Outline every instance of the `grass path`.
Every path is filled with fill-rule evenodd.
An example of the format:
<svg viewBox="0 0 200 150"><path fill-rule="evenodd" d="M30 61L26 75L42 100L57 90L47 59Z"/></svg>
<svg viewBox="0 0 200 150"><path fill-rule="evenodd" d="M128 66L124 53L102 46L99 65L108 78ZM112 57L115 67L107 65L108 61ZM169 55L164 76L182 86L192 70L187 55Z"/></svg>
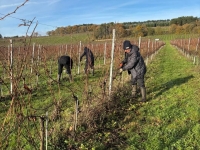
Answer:
<svg viewBox="0 0 200 150"><path fill-rule="evenodd" d="M198 67L193 65L191 61L181 55L181 53L168 43L166 45L158 54L154 59L151 64L148 65L148 70L146 76L147 96L148 102L143 104L138 104L132 105L130 111L127 116L132 120L125 126L126 130L125 135L128 139L128 145L130 145L127 149L133 150L136 149L155 150L172 149L200 149L200 77L200 72Z"/></svg>

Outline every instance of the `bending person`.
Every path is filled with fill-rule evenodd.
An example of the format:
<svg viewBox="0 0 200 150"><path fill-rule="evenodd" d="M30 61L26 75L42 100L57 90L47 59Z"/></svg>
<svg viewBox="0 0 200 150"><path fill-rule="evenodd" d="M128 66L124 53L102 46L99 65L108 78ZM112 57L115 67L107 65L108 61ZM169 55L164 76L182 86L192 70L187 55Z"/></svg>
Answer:
<svg viewBox="0 0 200 150"><path fill-rule="evenodd" d="M85 47L84 46L84 51L82 55L80 57L80 61L82 61L82 59L85 55L86 57L85 68L84 68L86 75L91 67L92 70L92 74L94 75L94 56L92 52L89 48Z"/></svg>
<svg viewBox="0 0 200 150"><path fill-rule="evenodd" d="M66 68L66 72L69 76L70 83L72 80L71 70L73 66L73 60L68 56L64 55L62 56L58 59L58 82L60 82L61 75L63 70L63 66L64 67Z"/></svg>

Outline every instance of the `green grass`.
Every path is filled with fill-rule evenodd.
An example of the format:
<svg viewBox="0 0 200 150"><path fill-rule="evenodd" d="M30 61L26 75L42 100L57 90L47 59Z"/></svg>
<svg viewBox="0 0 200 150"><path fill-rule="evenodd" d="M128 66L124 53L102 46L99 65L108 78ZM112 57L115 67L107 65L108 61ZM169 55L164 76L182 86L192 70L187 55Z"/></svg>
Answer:
<svg viewBox="0 0 200 150"><path fill-rule="evenodd" d="M188 60L166 41L166 46L161 50L159 52L152 62L148 66L148 70L146 76L147 96L148 102L144 103L140 103L135 99L131 99L130 94L130 85L126 84L123 86L117 86L109 105L109 111L101 110L101 118L93 121L98 122L96 125L86 129L76 131L78 140L74 140L74 144L81 147L81 149L105 149L150 150L154 149L155 150L172 149L170 150L200 149L200 142L199 138L200 134L200 115L199 104L200 106L199 97L200 97L199 90L200 85L199 72L199 66L194 66L191 60ZM65 141L69 141L70 138L66 138ZM99 109L98 106L93 109ZM84 139L80 138L84 135Z"/></svg>
<svg viewBox="0 0 200 150"><path fill-rule="evenodd" d="M22 93L21 100L19 97L19 105L22 110L16 110L16 114L21 113L25 115L42 115L49 111L49 117L51 117L56 103L60 101L60 113L61 117L58 120L49 122L49 130L54 129L54 133L49 138L59 145L61 149L66 149L66 147L72 145L81 149L116 149L138 150L139 149L151 150L176 149L182 150L189 149L200 149L200 124L199 93L200 89L199 66L194 66L191 61L182 56L175 48L169 45L169 40L176 37L161 36L160 39L166 41L166 45L154 58L148 65L147 70L146 78L147 96L148 102L144 103L140 103L135 99L130 98L130 84L118 85L119 77L113 82L115 84L113 97L105 104L97 105L103 100L102 97L100 84L104 81L105 75L104 71L108 71L104 67L110 67L108 66L99 65L95 71L95 76L90 76L88 82L82 71L84 66L81 66L81 75L76 75L77 68L73 70L74 78L74 83L68 83L65 79L60 85L55 82L51 82L42 69L39 79L39 86L33 90L33 94ZM20 126L7 122L6 130L1 135L6 135L10 136L10 147L17 148L17 138L23 141L20 143L25 145L24 149L34 148L27 139L35 138L35 146L39 149L39 122L25 121L20 122ZM88 114L80 113L78 118L81 120L81 115L85 115L86 124L79 124L76 132L69 132L69 128L73 122L74 104L74 100L72 96L73 92L79 97L81 109L88 106ZM63 37L52 38L52 39L45 39L41 38L34 42L61 44L66 41L70 43L71 38ZM0 110L1 122L3 122L10 105L9 97L4 100L0 101ZM87 84L92 86L92 95L88 100L87 97ZM12 116L6 118L14 124L18 116ZM55 66L52 76L53 80L57 78L57 66ZM26 80L32 82L37 78L33 75ZM3 149L6 145L5 140L1 140L0 145ZM91 105L82 104L86 99ZM28 137L29 130L32 136ZM13 131L11 135L8 134L9 131ZM129 76L124 73L124 77ZM49 144L49 148L53 148ZM80 41L80 39L73 42Z"/></svg>
<svg viewBox="0 0 200 150"><path fill-rule="evenodd" d="M14 46L23 46L24 44L25 39L28 44L30 41L32 46L32 43L44 45L53 45L70 44L76 44L80 42L88 44L88 42L94 42L95 40L92 32L86 32L88 33L83 33L71 34L60 36L51 36L33 37L31 38L27 37L26 39L24 37L14 38L12 39ZM152 39L158 38L161 40L169 40L179 38L188 38L197 37L200 35L196 34L168 34L166 35L158 35L147 37L143 37L146 38L154 38ZM2 46L6 46L10 44L10 39L0 39L0 45Z"/></svg>
<svg viewBox="0 0 200 150"><path fill-rule="evenodd" d="M26 43L34 43L44 45L53 45L70 44L79 43L81 41L83 43L85 43L93 41L93 38L92 33L78 33L80 34L75 34L60 36L50 36L38 37L34 37L30 38L28 37L25 39L24 37L14 38L12 40L14 45L16 46L20 45L20 46L24 45L24 41L26 40ZM10 43L9 39L0 39L0 45L2 46L6 46Z"/></svg>
<svg viewBox="0 0 200 150"><path fill-rule="evenodd" d="M156 57L148 67L148 70L146 75L147 79L146 81L148 102L141 105L136 104L136 110L128 112L131 119L130 123L126 124L128 130L123 135L127 137L128 145L128 149L132 150L135 149L158 150L167 149L200 149L200 142L199 138L200 134L200 126L199 121L200 115L200 111L199 107L200 103L199 98L200 97L199 90L200 84L199 71L192 63L184 57L174 48L168 44L160 51Z"/></svg>
<svg viewBox="0 0 200 150"><path fill-rule="evenodd" d="M53 43L54 45L59 44L64 44L79 43L80 41L85 42L91 41L93 38L91 33L80 33L82 34L78 33L80 34L76 34L61 36L54 36L42 37L34 38L33 37L32 42L39 44L46 45L52 44Z"/></svg>
<svg viewBox="0 0 200 150"><path fill-rule="evenodd" d="M155 38L153 39L157 38L163 41L167 41L177 39L185 39L194 38L198 38L199 36L199 34L165 34L167 35L163 34L165 35L156 35L148 37L150 38Z"/></svg>

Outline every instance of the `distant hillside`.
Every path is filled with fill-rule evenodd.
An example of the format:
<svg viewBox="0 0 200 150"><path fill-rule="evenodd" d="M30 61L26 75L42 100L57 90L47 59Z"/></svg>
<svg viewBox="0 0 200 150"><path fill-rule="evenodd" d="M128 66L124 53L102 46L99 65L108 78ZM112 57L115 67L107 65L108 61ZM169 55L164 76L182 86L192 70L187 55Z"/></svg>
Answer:
<svg viewBox="0 0 200 150"><path fill-rule="evenodd" d="M169 26L173 24L179 25L183 25L188 23L189 24L193 22L197 22L195 21L200 20L200 18L195 17L191 16L187 16L183 17L180 17L176 18L169 20L171 19L161 20L151 20L140 22L124 22L123 24L126 26L137 26L139 24L144 24L148 27L153 27L162 26L160 27L165 26Z"/></svg>
<svg viewBox="0 0 200 150"><path fill-rule="evenodd" d="M191 16L185 16L181 17L175 18L171 19L161 20L151 20L140 22L132 22L116 23L112 22L108 23L103 23L99 25L95 24L86 24L70 26L63 27L59 27L54 30L46 32L48 36L62 36L74 34L87 33L93 33L93 37L89 37L92 39L90 40L96 40L107 39L112 37L112 29L116 29L116 33L118 38L128 37L149 36L155 35L170 34L177 34L196 33L200 33L200 18ZM32 35L36 37L39 35L37 32ZM15 37L3 37L6 38L18 38L18 36L13 36ZM168 28L166 31L166 26ZM165 28L161 28L161 27L165 27ZM0 36L0 37L0 38L4 36Z"/></svg>

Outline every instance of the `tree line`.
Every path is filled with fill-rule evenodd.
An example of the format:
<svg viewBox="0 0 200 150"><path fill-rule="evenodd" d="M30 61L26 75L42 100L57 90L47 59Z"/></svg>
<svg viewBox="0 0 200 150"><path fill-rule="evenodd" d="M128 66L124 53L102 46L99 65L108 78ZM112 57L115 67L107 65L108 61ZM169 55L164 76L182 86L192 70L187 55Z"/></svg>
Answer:
<svg viewBox="0 0 200 150"><path fill-rule="evenodd" d="M86 24L78 25L63 27L59 27L54 30L46 32L48 36L62 35L61 36L72 34L83 33L92 33L93 37L94 40L101 39L107 39L112 38L112 30L115 29L116 31L116 37L120 38L127 37L151 36L155 35L170 34L177 34L200 33L200 18L191 16L182 16L184 17L173 18L175 19L159 20L150 20L142 22L134 22L114 23L114 22L99 24L101 25L93 24ZM11 38L9 37L3 37L5 38ZM0 36L1 39L2 37L3 36ZM19 36L14 36L17 37Z"/></svg>
<svg viewBox="0 0 200 150"><path fill-rule="evenodd" d="M111 38L112 36L112 31L115 27L116 31L116 36L121 38L122 37L126 37L128 36L133 37L158 35L167 34L173 34L196 33L200 33L200 18L195 17L191 16L186 16L184 17L180 17L169 20L170 19L164 20L150 20L142 22L134 22L114 23L114 22L99 24L101 25L91 24L86 24L63 27L60 27L55 30L46 32L48 33L46 34L50 36L57 35L61 35L79 33L92 32L93 34L93 38L96 39L104 39Z"/></svg>

